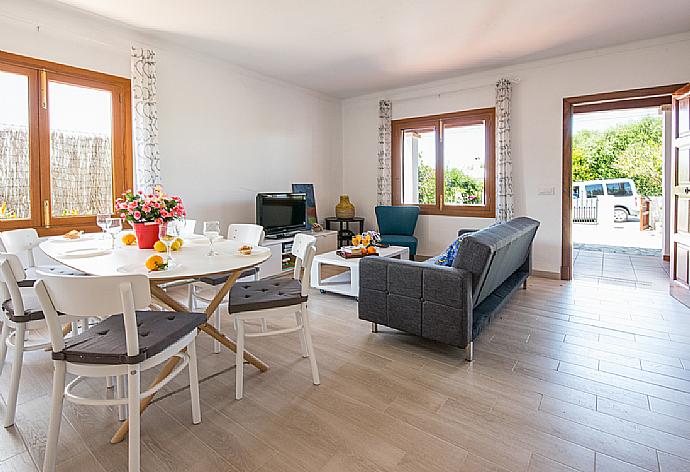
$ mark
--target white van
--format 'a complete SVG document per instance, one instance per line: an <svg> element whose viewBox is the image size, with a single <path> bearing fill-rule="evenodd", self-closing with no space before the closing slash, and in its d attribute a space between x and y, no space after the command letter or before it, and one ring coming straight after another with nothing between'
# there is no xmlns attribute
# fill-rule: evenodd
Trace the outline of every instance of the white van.
<svg viewBox="0 0 690 472"><path fill-rule="evenodd" d="M573 182L573 199L592 198L599 196L607 195L616 197L614 201L614 222L626 222L629 216L639 216L639 197L633 180L624 178L617 179L611 179Z"/></svg>

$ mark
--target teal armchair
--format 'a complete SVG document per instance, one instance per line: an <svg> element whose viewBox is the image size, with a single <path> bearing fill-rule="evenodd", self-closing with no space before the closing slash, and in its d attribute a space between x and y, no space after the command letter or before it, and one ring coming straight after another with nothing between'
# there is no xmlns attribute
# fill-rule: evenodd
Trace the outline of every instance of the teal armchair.
<svg viewBox="0 0 690 472"><path fill-rule="evenodd" d="M418 218L420 212L419 207L413 206L376 206L375 211L379 232L381 235L381 242L391 245L409 247L410 260L415 258L418 241L414 234Z"/></svg>

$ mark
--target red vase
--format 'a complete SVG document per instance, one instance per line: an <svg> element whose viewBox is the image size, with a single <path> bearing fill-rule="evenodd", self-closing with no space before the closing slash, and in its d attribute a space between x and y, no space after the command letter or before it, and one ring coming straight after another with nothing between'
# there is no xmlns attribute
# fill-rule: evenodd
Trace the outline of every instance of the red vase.
<svg viewBox="0 0 690 472"><path fill-rule="evenodd" d="M159 224L154 222L147 222L145 223L133 223L134 228L137 240L137 244L140 249L153 249L154 245L159 239Z"/></svg>

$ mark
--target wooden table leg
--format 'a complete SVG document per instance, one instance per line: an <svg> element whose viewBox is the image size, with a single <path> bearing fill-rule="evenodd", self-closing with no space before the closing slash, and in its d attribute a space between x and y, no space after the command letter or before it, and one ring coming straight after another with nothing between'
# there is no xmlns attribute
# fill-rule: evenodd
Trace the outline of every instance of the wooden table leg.
<svg viewBox="0 0 690 472"><path fill-rule="evenodd" d="M220 304L225 296L230 290L240 275L242 271L234 271L230 276L211 302L205 311L208 320L213 314L215 310ZM189 308L180 303L173 298L153 281L150 281L151 291L153 296L177 312L188 312ZM205 323L198 328L208 334L232 351L236 353L236 343L215 329L212 325ZM149 389L158 384L170 374L180 360L178 357L172 357L164 366L149 387ZM262 372L268 371L268 365L252 354L245 350L243 354L244 359ZM111 439L111 443L115 444L124 440L127 435L130 422L126 419ZM140 412L143 412L149 405L153 399L153 395L140 400Z"/></svg>
<svg viewBox="0 0 690 472"><path fill-rule="evenodd" d="M188 309L168 295L164 290L152 283L151 292L156 298L176 311L188 311ZM236 352L236 343L218 331L211 325L207 323L200 326L199 329L210 335L233 352ZM244 359L249 363L254 366L262 372L268 371L268 365L250 353L245 350L244 355ZM215 297L205 312L207 319L214 314L215 309L222 300L227 292L222 293L222 289ZM231 276L224 286L225 287L231 282L228 288L229 291L237 277ZM214 307L216 299L218 300Z"/></svg>

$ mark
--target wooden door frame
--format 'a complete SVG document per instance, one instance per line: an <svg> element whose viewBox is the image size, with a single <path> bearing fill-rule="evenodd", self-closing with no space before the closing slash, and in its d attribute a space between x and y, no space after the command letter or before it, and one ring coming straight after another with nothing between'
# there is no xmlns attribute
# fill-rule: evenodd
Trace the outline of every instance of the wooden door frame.
<svg viewBox="0 0 690 472"><path fill-rule="evenodd" d="M581 113L620 109L658 106L671 103L671 95L686 84L682 83L655 87L634 89L563 98L562 145L562 248L560 274L562 280L572 280L572 122L574 113Z"/></svg>

